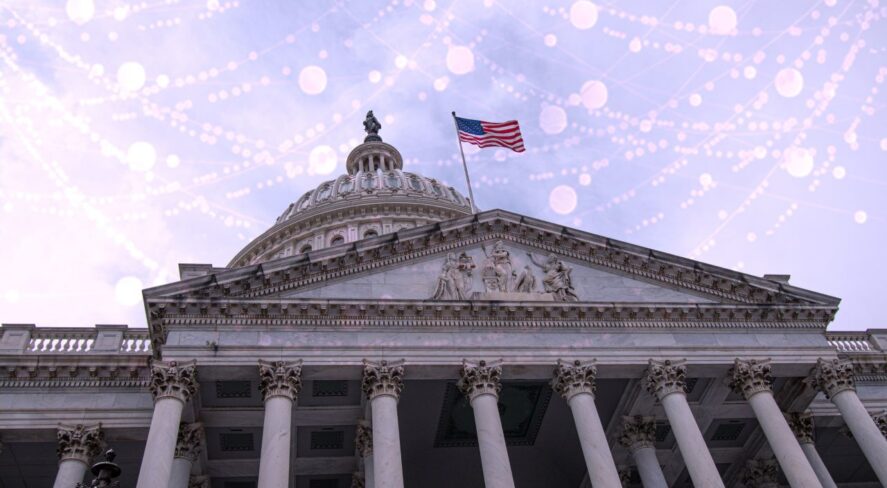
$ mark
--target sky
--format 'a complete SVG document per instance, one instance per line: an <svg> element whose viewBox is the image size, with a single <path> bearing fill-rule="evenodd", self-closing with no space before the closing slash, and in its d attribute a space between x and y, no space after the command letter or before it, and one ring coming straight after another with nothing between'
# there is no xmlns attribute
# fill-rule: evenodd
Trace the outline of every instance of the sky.
<svg viewBox="0 0 887 488"><path fill-rule="evenodd" d="M464 0L315 1L125 0L6 0L0 4L0 256L0 322L70 327L113 322L145 327L140 289L178 280L177 263L225 264L304 192L344 172L345 157L363 138L362 121L370 108L382 122L381 136L404 154L405 169L439 179L467 194L451 113L491 121L519 120L527 152L465 147L478 207L500 208L755 275L791 274L791 284L843 298L831 331L887 327L877 306L885 297L887 215L887 120L884 82L887 77L887 7L876 0L773 1L637 0L631 2Z"/></svg>

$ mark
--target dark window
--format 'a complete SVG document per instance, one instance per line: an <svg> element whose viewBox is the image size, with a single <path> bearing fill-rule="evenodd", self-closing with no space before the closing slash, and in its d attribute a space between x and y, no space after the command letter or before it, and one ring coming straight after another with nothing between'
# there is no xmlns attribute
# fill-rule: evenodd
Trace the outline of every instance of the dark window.
<svg viewBox="0 0 887 488"><path fill-rule="evenodd" d="M317 397L344 397L348 395L348 382L345 380L314 380L312 386L312 396Z"/></svg>
<svg viewBox="0 0 887 488"><path fill-rule="evenodd" d="M387 174L386 181L386 186L390 188L401 188L401 182L397 174L393 172Z"/></svg>
<svg viewBox="0 0 887 488"><path fill-rule="evenodd" d="M343 179L340 184L338 192L339 194L343 194L348 193L352 191L354 187L354 182L351 178Z"/></svg>
<svg viewBox="0 0 887 488"><path fill-rule="evenodd" d="M372 229L365 231L364 235L364 239L365 238L375 237L378 236L378 232L376 230Z"/></svg>
<svg viewBox="0 0 887 488"><path fill-rule="evenodd" d="M313 450L336 450L343 449L344 445L344 431L338 430L311 431L310 440L310 448Z"/></svg>
<svg viewBox="0 0 887 488"><path fill-rule="evenodd" d="M339 486L338 480L334 479L313 479L309 481L309 488L338 488Z"/></svg>
<svg viewBox="0 0 887 488"><path fill-rule="evenodd" d="M330 184L325 184L319 189L318 194L316 198L317 201L321 201L325 200L330 196L332 187Z"/></svg>
<svg viewBox="0 0 887 488"><path fill-rule="evenodd" d="M409 180L410 185L413 190L420 191L422 190L422 184L420 180L416 177L411 177Z"/></svg>
<svg viewBox="0 0 887 488"><path fill-rule="evenodd" d="M306 244L301 248L299 252L302 254L309 252L312 250L312 246L310 244Z"/></svg>
<svg viewBox="0 0 887 488"><path fill-rule="evenodd" d="M220 443L221 451L226 452L241 452L254 450L253 434L249 433L220 433Z"/></svg>
<svg viewBox="0 0 887 488"><path fill-rule="evenodd" d="M345 241L344 237L340 235L337 235L333 237L331 241L330 240L331 245L336 245L344 243Z"/></svg>
<svg viewBox="0 0 887 488"><path fill-rule="evenodd" d="M221 399L238 398L250 398L252 390L250 381L246 380L239 381L216 381L216 390L217 398Z"/></svg>

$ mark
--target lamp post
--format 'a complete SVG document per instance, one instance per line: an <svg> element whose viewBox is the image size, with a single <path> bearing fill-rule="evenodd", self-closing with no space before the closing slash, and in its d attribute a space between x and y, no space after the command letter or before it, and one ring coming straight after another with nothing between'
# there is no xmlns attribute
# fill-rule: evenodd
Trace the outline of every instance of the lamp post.
<svg viewBox="0 0 887 488"><path fill-rule="evenodd" d="M119 481L112 481L121 475L121 468L113 462L117 454L110 448L105 454L105 460L96 463L92 466L91 471L95 477L93 481L89 484L81 483L76 484L76 488L119 488Z"/></svg>

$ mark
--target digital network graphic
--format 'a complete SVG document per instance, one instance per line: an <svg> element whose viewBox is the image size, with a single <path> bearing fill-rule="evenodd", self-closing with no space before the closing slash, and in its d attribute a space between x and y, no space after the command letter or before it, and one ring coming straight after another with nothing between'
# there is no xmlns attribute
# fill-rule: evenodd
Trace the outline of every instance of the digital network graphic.
<svg viewBox="0 0 887 488"><path fill-rule="evenodd" d="M887 128L884 82L887 77L887 5L877 0L769 1L647 0L630 2L465 0L314 1L172 0L8 0L0 9L0 321L83 327L97 323L145 324L140 289L177 280L180 261L222 266L304 192L344 171L346 154L363 139L361 121L372 108L383 125L380 135L404 154L406 168L466 191L451 110L467 118L520 121L527 152L465 147L479 209L501 208L755 275L789 273L793 284L844 298L833 329L887 328L881 309L887 273Z"/></svg>

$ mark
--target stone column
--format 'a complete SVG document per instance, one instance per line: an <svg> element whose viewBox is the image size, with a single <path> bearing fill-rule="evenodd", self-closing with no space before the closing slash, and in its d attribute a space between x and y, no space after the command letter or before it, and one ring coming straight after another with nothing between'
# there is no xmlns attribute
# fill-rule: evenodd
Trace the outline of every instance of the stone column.
<svg viewBox="0 0 887 488"><path fill-rule="evenodd" d="M636 416L632 417L623 417L623 432L619 442L630 451L635 461L644 488L669 488L658 460L655 447L655 419L651 417Z"/></svg>
<svg viewBox="0 0 887 488"><path fill-rule="evenodd" d="M259 360L260 386L264 401L264 420L258 483L258 488L280 488L289 486L290 460L290 451L292 440L292 412L294 403L301 389L301 361L287 363L283 361L270 362Z"/></svg>
<svg viewBox="0 0 887 488"><path fill-rule="evenodd" d="M57 450L59 461L57 474L53 488L74 488L77 484L82 482L93 457L100 454L103 437L100 424L88 427L81 425L71 426L59 425L57 433L58 445Z"/></svg>
<svg viewBox="0 0 887 488"><path fill-rule="evenodd" d="M180 364L174 361L170 362L154 361L152 365L152 377L149 387L155 399L154 409L136 488L154 488L167 486L170 480L174 455L183 408L197 390L196 361Z"/></svg>
<svg viewBox="0 0 887 488"><path fill-rule="evenodd" d="M731 388L738 394L742 394L752 407L771 448L790 485L816 488L822 485L785 419L784 415L776 402L771 389L772 381L770 360L745 360L736 359L729 375Z"/></svg>
<svg viewBox="0 0 887 488"><path fill-rule="evenodd" d="M795 413L787 414L787 419L789 426L793 432L813 469L817 476L823 488L837 488L837 487L815 447L813 415L807 411L806 413Z"/></svg>
<svg viewBox="0 0 887 488"><path fill-rule="evenodd" d="M571 366L559 361L551 384L554 391L562 395L570 406L585 459L591 483L594 488L621 488L620 480L594 400L596 368L593 363L582 363L576 360Z"/></svg>
<svg viewBox="0 0 887 488"><path fill-rule="evenodd" d="M820 358L812 373L812 384L821 391L835 404L844 420L882 484L887 486L887 441L867 411L856 393L852 361L836 359L828 360Z"/></svg>
<svg viewBox="0 0 887 488"><path fill-rule="evenodd" d="M404 487L397 409L398 399L403 387L403 369L402 362L391 364L384 360L378 363L365 360L362 387L370 402L372 418L373 476L375 485L386 488L400 488Z"/></svg>
<svg viewBox="0 0 887 488"><path fill-rule="evenodd" d="M778 466L776 461L772 459L763 459L753 460L747 460L745 470L742 476L742 482L746 488L779 488L778 477ZM792 487L804 488L808 485L795 485L790 483Z"/></svg>
<svg viewBox="0 0 887 488"><path fill-rule="evenodd" d="M674 362L669 360L659 361L650 359L644 381L646 389L661 402L694 485L699 487L714 488L723 488L724 485L690 408L686 398L686 368L684 361Z"/></svg>
<svg viewBox="0 0 887 488"><path fill-rule="evenodd" d="M172 467L169 488L189 488L190 476L192 465L198 458L202 443L203 435L202 423L181 423L179 430Z"/></svg>
<svg viewBox="0 0 887 488"><path fill-rule="evenodd" d="M459 390L468 397L473 410L477 432L478 442L481 457L485 488L515 488L508 455L498 407L498 395L501 388L501 368L498 364L489 366L484 360L476 364L464 360L460 373Z"/></svg>
<svg viewBox="0 0 887 488"><path fill-rule="evenodd" d="M357 426L355 442L356 448L363 461L363 480L366 488L374 488L374 478L372 432L372 428L366 420L360 420Z"/></svg>

